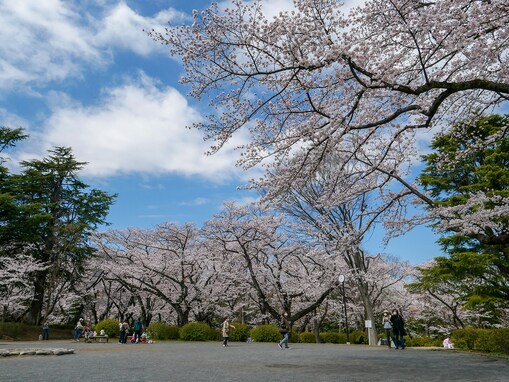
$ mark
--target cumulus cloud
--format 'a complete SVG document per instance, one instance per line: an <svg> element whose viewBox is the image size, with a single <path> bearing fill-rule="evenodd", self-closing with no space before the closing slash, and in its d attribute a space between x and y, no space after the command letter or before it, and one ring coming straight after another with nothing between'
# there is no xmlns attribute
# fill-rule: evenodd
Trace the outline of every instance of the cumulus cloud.
<svg viewBox="0 0 509 382"><path fill-rule="evenodd" d="M169 20L184 19L185 15L173 9L166 9L157 13L152 17L144 17L138 14L132 9L124 3L120 3L108 11L103 19L100 20L97 25L97 33L94 37L94 43L99 47L106 47L110 46L131 51L142 56L146 56L155 52L166 52L167 49L161 44L157 44L143 31L149 31L153 28L157 28L166 24Z"/></svg>
<svg viewBox="0 0 509 382"><path fill-rule="evenodd" d="M86 106L68 100L55 108L46 122L38 143L45 148L57 146L71 146L78 160L89 162L85 169L85 174L89 176L102 177L130 173L144 173L155 174L172 173L187 176L197 175L210 179L220 181L241 173L234 165L239 155L233 148L243 140L241 135L234 137L233 141L216 155L208 156L204 154L208 148L208 143L203 141L202 135L198 131L185 128L200 119L199 113L189 105L184 97L172 87L162 87L155 81L141 72L139 77L120 86L106 89L99 100L93 106Z"/></svg>
<svg viewBox="0 0 509 382"><path fill-rule="evenodd" d="M98 68L112 63L111 52L117 49L128 50L136 54L146 56L155 52L164 52L163 47L153 42L142 30L165 25L170 20L183 18L183 14L169 8L161 11L151 17L145 17L137 14L123 2L111 6L108 2L95 4L90 10L79 2L56 0L25 0L21 1L0 1L0 23L2 30L0 37L0 90L20 91L24 88L31 88L44 85L53 81L62 81L69 78L82 78L84 70L91 66Z"/></svg>

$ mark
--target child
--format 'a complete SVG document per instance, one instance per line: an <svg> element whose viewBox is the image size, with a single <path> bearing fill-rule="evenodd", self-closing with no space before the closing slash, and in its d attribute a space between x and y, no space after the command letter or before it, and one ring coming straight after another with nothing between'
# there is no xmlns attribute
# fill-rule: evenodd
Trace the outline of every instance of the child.
<svg viewBox="0 0 509 382"><path fill-rule="evenodd" d="M454 349L454 345L451 341L449 337L448 337L444 339L443 343L443 347L446 349Z"/></svg>

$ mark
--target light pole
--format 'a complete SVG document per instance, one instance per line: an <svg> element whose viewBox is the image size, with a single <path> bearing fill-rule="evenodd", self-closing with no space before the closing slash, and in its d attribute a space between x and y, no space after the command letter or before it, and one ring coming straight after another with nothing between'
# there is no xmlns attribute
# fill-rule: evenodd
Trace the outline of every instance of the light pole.
<svg viewBox="0 0 509 382"><path fill-rule="evenodd" d="M344 285L345 280L345 276L342 274L340 274L338 278L338 281L341 283L343 291L342 296L343 294L343 304L345 319L346 339L348 344L350 343L349 340L349 332L347 314L346 302L345 283Z"/></svg>

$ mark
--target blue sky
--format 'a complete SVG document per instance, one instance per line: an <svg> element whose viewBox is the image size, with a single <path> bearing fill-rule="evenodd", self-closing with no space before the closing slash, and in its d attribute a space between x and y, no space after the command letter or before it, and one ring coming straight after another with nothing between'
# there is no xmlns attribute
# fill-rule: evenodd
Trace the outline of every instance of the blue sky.
<svg viewBox="0 0 509 382"><path fill-rule="evenodd" d="M143 31L163 27L168 23L181 24L189 20L193 9L204 9L211 1L153 0L84 0L78 1L38 0L0 1L0 126L24 127L31 137L10 153L9 167L15 172L18 160L42 157L48 149L57 146L71 146L78 160L88 162L82 177L91 186L119 195L108 217L114 228L151 227L164 221L203 223L220 210L224 200L235 200L242 203L256 199L255 193L236 189L257 173L247 173L234 166L238 154L233 148L245 138L241 136L213 157L204 155L208 147L198 132L184 128L206 114L205 107L186 97L187 90L177 83L182 69L177 60L169 57L166 48L150 39ZM419 228L403 237L393 240L386 249L379 247L380 237L376 233L367 244L370 250L390 253L418 264L440 254L429 229ZM290 4L289 0L266 0L266 12L274 13ZM354 5L356 1L350 0L347 5Z"/></svg>

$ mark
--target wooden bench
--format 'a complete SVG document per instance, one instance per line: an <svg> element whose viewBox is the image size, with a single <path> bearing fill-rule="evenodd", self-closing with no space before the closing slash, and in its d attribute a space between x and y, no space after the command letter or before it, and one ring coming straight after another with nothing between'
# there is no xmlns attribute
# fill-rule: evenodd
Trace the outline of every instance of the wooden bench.
<svg viewBox="0 0 509 382"><path fill-rule="evenodd" d="M109 336L105 335L104 336L98 335L94 336L90 336L87 338L85 338L85 342L90 342L95 341L96 343L98 339L106 339L106 342L110 341L109 340ZM98 342L102 342L104 341L100 341Z"/></svg>

